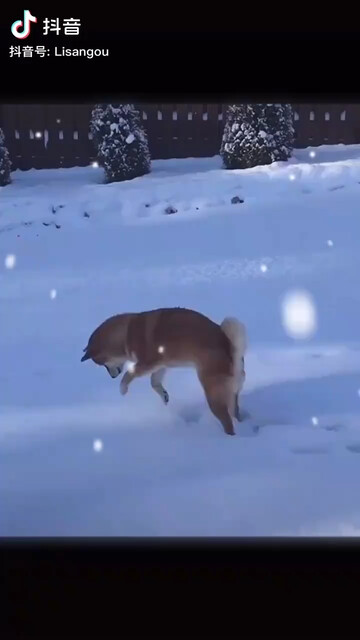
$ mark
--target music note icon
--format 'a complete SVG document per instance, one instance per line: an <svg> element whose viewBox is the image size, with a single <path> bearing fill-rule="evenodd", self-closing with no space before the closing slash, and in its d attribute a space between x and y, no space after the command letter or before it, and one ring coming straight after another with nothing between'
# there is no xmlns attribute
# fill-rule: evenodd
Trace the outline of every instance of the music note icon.
<svg viewBox="0 0 360 640"><path fill-rule="evenodd" d="M24 10L24 17L23 21L21 20L17 20L13 23L11 27L11 31L14 36L19 39L23 39L27 38L30 34L30 30L31 22L37 23L37 18L33 16L29 10ZM21 30L22 26L24 28Z"/></svg>

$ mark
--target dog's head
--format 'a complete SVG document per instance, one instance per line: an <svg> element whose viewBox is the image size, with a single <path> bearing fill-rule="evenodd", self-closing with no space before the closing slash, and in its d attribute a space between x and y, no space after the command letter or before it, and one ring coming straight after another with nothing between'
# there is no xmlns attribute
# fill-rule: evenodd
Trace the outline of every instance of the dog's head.
<svg viewBox="0 0 360 640"><path fill-rule="evenodd" d="M96 364L100 366L104 366L111 377L114 378L118 377L122 372L126 360L124 356L124 358L109 359L103 356L95 356L90 354L87 348L84 349L85 353L81 359L81 362L91 359Z"/></svg>
<svg viewBox="0 0 360 640"><path fill-rule="evenodd" d="M127 360L126 340L127 336L129 322L133 314L120 314L109 318L98 327L91 335L87 345L84 350L84 354L81 359L81 363L89 359L99 366L104 366L111 377L115 378L120 375Z"/></svg>

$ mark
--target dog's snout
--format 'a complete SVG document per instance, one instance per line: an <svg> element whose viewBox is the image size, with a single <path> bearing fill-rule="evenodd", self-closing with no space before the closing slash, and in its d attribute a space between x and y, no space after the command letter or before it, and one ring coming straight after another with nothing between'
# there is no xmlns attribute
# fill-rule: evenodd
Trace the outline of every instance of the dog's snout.
<svg viewBox="0 0 360 640"><path fill-rule="evenodd" d="M117 367L112 367L105 365L105 367L111 378L116 378L121 372L121 368Z"/></svg>

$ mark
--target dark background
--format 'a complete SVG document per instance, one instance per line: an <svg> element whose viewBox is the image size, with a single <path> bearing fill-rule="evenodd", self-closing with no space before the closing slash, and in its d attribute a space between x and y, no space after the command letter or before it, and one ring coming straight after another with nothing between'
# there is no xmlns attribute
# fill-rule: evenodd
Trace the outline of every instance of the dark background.
<svg viewBox="0 0 360 640"><path fill-rule="evenodd" d="M37 103L42 100L54 102L91 102L114 100L115 95L133 102L150 102L175 103L184 101L184 95L191 97L187 102L233 102L236 95L260 102L270 97L279 101L296 102L336 101L340 103L359 100L360 87L356 80L357 72L359 28L348 14L343 33L326 24L329 20L328 14L321 15L320 28L315 26L314 11L309 15L294 8L293 18L282 27L285 16L247 15L249 8L218 7L218 14L204 8L198 16L193 9L174 5L169 17L163 8L147 7L147 14L138 8L135 14L129 16L129 7L105 5L104 11L71 9L70 15L61 8L37 11L30 9L38 19L27 40L13 38L10 29L12 22L23 17L23 9L2 9L0 28L1 102L9 103L16 101ZM110 48L110 58L15 58L9 59L10 45L35 45L95 48ZM80 36L42 35L42 22L45 17L52 18L81 18ZM338 14L336 22L342 21Z"/></svg>
<svg viewBox="0 0 360 640"><path fill-rule="evenodd" d="M126 541L114 540L55 540L1 541L0 583L3 587L1 625L5 627L2 637L9 638L169 638L270 638L347 638L358 637L359 544L357 540L270 540ZM28 38L26 44L38 44L111 49L110 59L9 59L9 45L25 44L11 36L10 23L22 17L23 9L14 8L8 17L2 7L0 38L1 103L86 103L115 101L174 103L180 102L225 103L241 99L315 103L321 101L341 103L360 102L360 84L358 80L359 37L348 11L346 15L346 31L324 30L327 15L322 15L318 28L314 28L314 14L298 4L271 22L254 6L258 15L250 19L244 7L218 6L213 13L203 4L199 20L195 21L193 6L173 5L167 25L162 7L152 4L146 16L137 5L135 15L129 16L128 7L98 8L93 15L75 9L73 15L51 8L46 14L29 7L40 20L46 17L80 17L82 36L71 38ZM226 32L207 31L210 12L214 23L226 27ZM301 32L300 16L308 23ZM280 31L283 20L289 23ZM230 31L231 24L241 28Z"/></svg>

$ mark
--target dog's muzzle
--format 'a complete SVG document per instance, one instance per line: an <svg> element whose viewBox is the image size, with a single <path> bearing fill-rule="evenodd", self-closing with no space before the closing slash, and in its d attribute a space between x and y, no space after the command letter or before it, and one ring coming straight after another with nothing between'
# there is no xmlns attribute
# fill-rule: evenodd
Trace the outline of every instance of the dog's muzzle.
<svg viewBox="0 0 360 640"><path fill-rule="evenodd" d="M115 367L111 368L107 366L106 367L106 368L109 374L113 379L117 377L121 374L122 370L122 367Z"/></svg>

